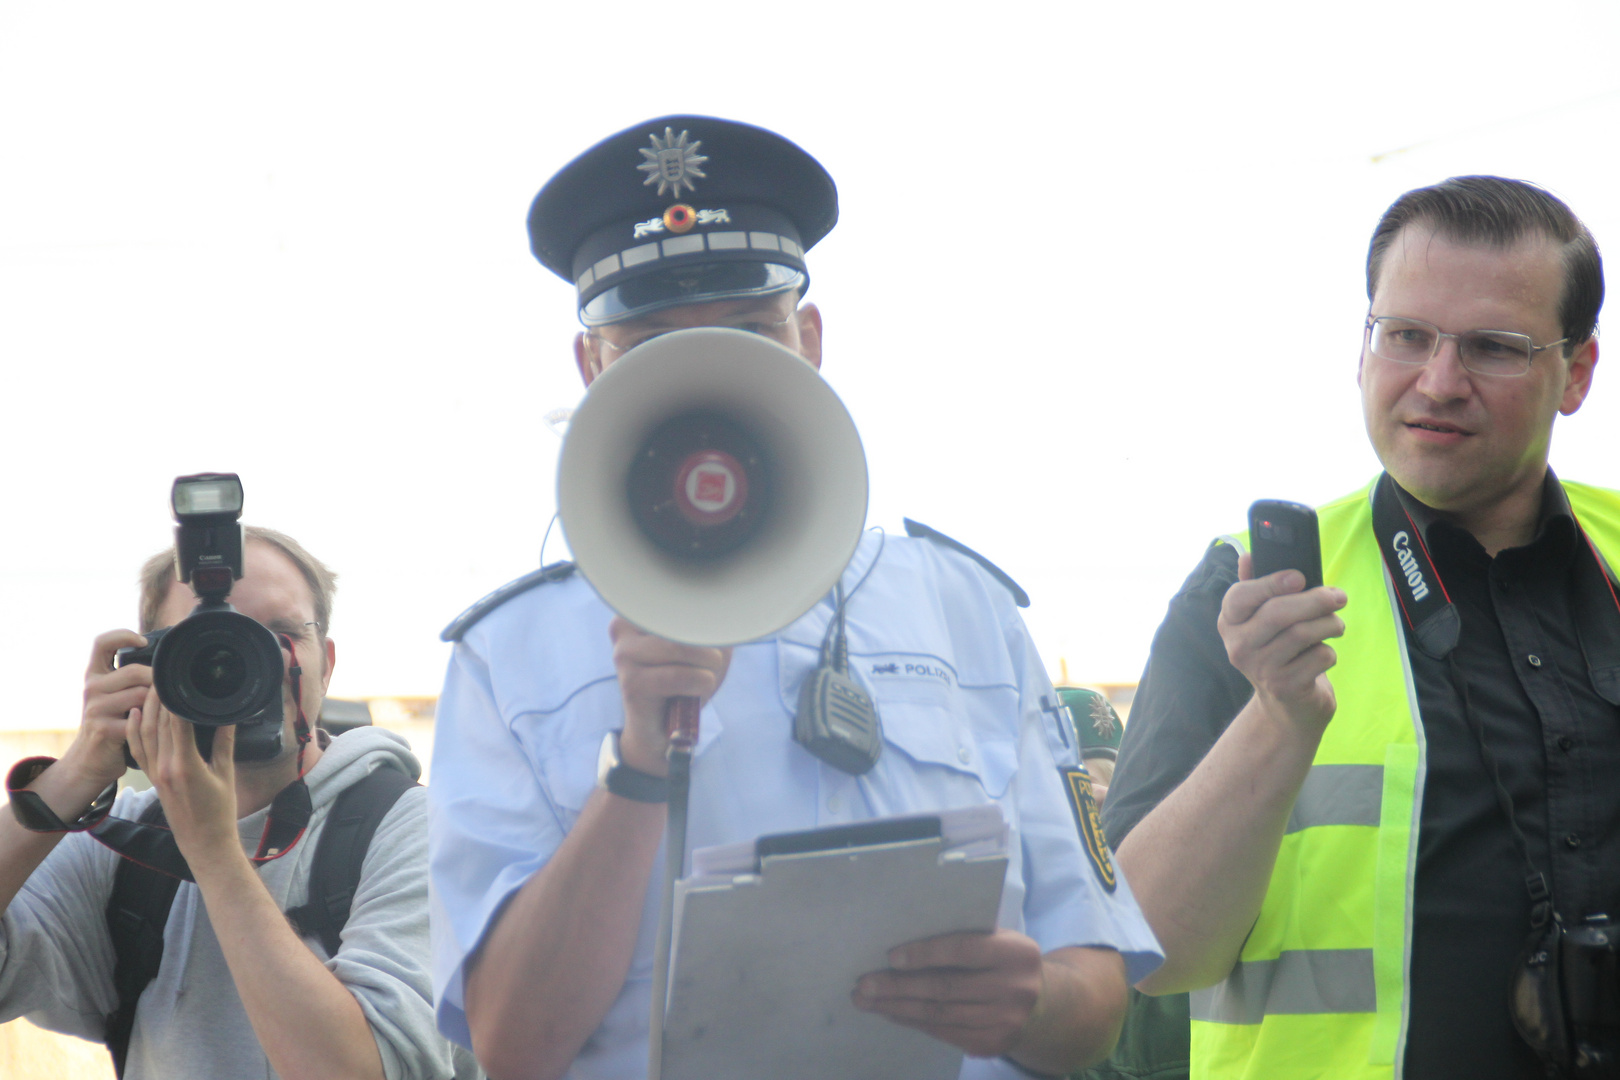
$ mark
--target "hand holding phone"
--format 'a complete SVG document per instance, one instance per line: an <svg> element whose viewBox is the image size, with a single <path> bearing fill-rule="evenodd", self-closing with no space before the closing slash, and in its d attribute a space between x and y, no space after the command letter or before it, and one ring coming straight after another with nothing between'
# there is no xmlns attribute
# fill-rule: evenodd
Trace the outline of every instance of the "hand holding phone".
<svg viewBox="0 0 1620 1080"><path fill-rule="evenodd" d="M1323 582L1318 526L1315 510L1302 504L1277 500L1258 500L1249 507L1249 529L1253 578L1260 578L1284 569L1296 569L1305 575L1307 590L1321 586Z"/></svg>

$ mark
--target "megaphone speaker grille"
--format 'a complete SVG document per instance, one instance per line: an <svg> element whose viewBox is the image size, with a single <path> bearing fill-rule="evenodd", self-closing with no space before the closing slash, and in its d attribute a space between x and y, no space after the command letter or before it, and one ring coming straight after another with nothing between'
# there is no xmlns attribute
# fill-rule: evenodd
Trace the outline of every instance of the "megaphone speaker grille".
<svg viewBox="0 0 1620 1080"><path fill-rule="evenodd" d="M701 411L680 415L662 424L637 452L630 469L627 488L633 516L648 538L671 556L693 558L715 558L733 551L750 539L768 516L771 488L769 463L756 440L728 416Z"/></svg>

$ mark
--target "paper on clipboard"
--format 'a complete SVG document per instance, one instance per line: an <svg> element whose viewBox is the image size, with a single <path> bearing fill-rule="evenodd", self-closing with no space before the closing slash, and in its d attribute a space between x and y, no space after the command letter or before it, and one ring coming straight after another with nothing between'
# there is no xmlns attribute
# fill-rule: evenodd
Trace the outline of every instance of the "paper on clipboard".
<svg viewBox="0 0 1620 1080"><path fill-rule="evenodd" d="M935 835L838 847L840 830L791 835L818 843L831 834L834 846L757 857L754 841L695 851L693 876L676 884L675 938L661 1080L712 1080L716 1077L768 1077L772 1080L951 1080L961 1071L961 1050L856 1008L850 998L859 976L886 967L890 948L947 932L994 930L1007 864L1008 831L998 806L987 804L923 818L886 819L850 828L859 830L925 820L939 822Z"/></svg>

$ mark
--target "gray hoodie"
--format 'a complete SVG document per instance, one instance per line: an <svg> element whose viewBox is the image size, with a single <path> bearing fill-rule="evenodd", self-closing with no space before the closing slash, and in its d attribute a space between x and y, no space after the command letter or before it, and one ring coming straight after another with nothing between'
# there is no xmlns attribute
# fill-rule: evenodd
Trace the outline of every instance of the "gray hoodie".
<svg viewBox="0 0 1620 1080"><path fill-rule="evenodd" d="M354 996L367 1016L389 1080L436 1080L477 1075L467 1055L456 1054L435 1031L431 1005L426 876L427 808L425 788L407 790L380 824L371 842L338 954L330 958L314 937L305 942ZM0 1022L21 1015L43 1027L101 1042L106 1016L115 1008L113 952L104 915L119 856L84 834L67 835L30 878L0 921ZM125 1079L194 1077L216 1080L261 1080L274 1076L234 986L197 886L181 882L167 923L162 968L143 994L136 1014ZM259 876L282 911L306 902L312 860L332 802L344 789L377 767L394 767L416 778L421 768L402 737L386 730L362 726L335 739L306 778L314 806L310 827L291 852L260 867ZM133 820L157 797L154 790L121 792L113 813ZM253 852L264 826L267 808L240 820L239 829L246 851Z"/></svg>

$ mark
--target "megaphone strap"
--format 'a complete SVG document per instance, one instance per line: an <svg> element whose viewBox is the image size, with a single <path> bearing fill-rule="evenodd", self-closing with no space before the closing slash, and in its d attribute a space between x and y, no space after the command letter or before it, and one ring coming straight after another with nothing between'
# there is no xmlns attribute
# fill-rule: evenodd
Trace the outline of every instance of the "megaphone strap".
<svg viewBox="0 0 1620 1080"><path fill-rule="evenodd" d="M486 616L508 601L543 584L564 580L575 572L576 565L569 561L558 561L505 584L483 597L457 617L441 632L440 640L452 643L459 642L468 631Z"/></svg>
<svg viewBox="0 0 1620 1080"><path fill-rule="evenodd" d="M984 556L956 540L926 525L904 517L903 522L907 536L931 540L967 556L984 568L991 576L1009 590L1017 606L1027 608L1030 604L1029 596L1011 577Z"/></svg>

